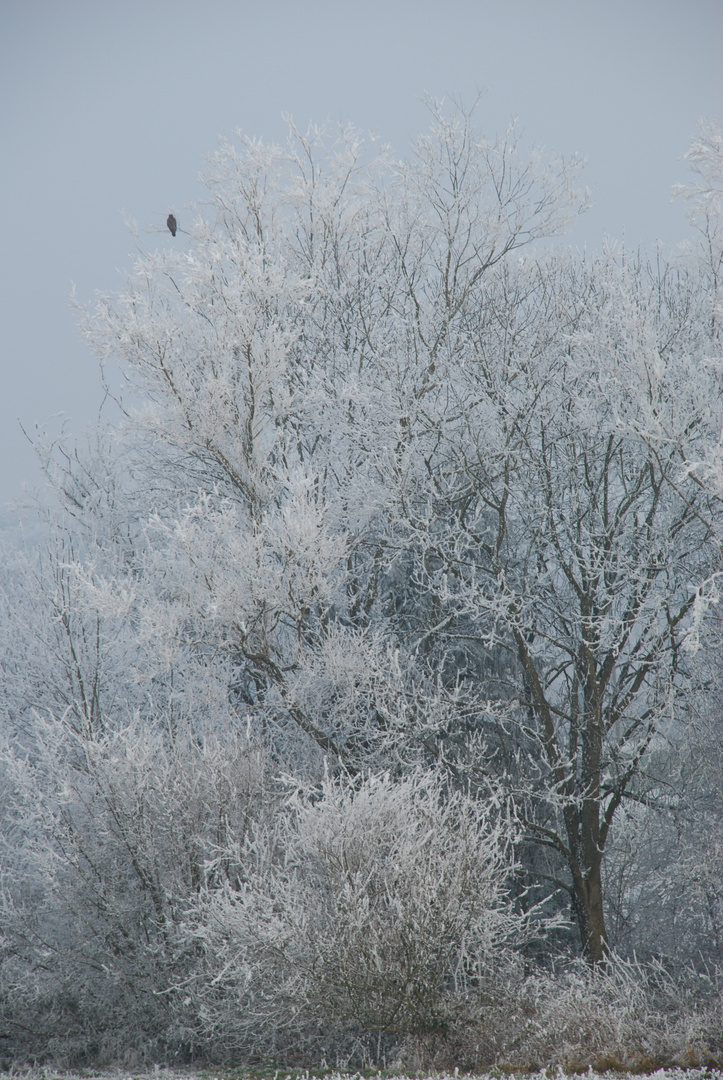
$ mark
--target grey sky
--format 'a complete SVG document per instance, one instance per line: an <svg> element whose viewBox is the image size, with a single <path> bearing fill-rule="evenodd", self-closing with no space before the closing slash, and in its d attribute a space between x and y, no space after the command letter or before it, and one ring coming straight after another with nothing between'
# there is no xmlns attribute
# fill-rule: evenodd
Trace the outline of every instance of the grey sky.
<svg viewBox="0 0 723 1080"><path fill-rule="evenodd" d="M605 231L631 242L676 244L687 233L682 205L670 202L671 186L687 178L681 157L700 117L723 118L723 0L355 0L172 0L2 0L0 7L0 251L0 504L22 497L22 482L41 482L32 451L20 431L61 412L78 433L96 416L102 395L95 361L78 338L67 296L74 281L81 301L117 287L133 246L123 222L123 211L148 230L149 243L173 243L163 224L171 207L183 223L184 207L202 194L196 175L220 135L237 129L269 139L283 139L282 112L291 112L298 124L339 117L375 131L399 153L426 122L421 96L455 95L469 101L485 89L478 120L488 133L500 131L518 114L530 141L564 153L579 151L589 159L585 180L593 190L594 208L570 235L571 242L598 247Z"/></svg>

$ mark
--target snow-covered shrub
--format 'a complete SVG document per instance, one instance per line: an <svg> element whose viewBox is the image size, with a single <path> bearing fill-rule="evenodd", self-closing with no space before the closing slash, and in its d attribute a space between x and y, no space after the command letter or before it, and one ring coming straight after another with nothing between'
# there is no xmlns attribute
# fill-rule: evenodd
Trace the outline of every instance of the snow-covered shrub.
<svg viewBox="0 0 723 1080"><path fill-rule="evenodd" d="M167 991L193 971L198 959L181 929L191 900L207 882L205 864L220 845L242 841L252 821L262 818L275 798L265 755L246 731L175 729L160 719L154 731L138 720L106 733L79 733L70 719L38 719L33 746L5 745L0 760L4 783L2 849L3 951L1 1031L11 1036L11 1046L56 1060L77 1057L122 1059L128 1048L137 1056L188 1051L192 1046L194 1025ZM216 879L223 875L223 861L215 860Z"/></svg>
<svg viewBox="0 0 723 1080"><path fill-rule="evenodd" d="M660 968L644 967L612 957L605 971L592 971L583 964L573 964L558 977L529 979L520 996L520 1037L518 1049L512 1048L513 1056L543 1063L570 1066L645 1070L671 1063L688 1064L706 1062L709 1054L706 1007L700 1009L695 1001Z"/></svg>
<svg viewBox="0 0 723 1080"><path fill-rule="evenodd" d="M471 1010L458 1022L445 1041L434 1044L418 1039L408 1039L398 1050L398 1064L408 1069L447 1069L455 1067L474 1070L495 1065L527 1070L561 1067L575 1071L588 1069L645 1072L671 1065L720 1065L723 1060L723 999L714 982L688 978L674 979L660 966L627 961L612 954L605 968L593 969L581 960L570 960L553 971L508 968L506 982L500 981L496 998L484 1012Z"/></svg>
<svg viewBox="0 0 723 1080"><path fill-rule="evenodd" d="M442 1037L459 1010L480 999L509 960L513 946L528 932L529 919L515 913L505 892L511 867L512 828L500 804L446 789L439 777L418 771L400 780L387 776L326 778L320 786L295 789L274 827L253 825L244 843L220 854L226 867L232 857L239 869L219 886L200 893L193 932L205 952L208 968L195 991L207 1032L240 1048L297 1057L320 1051L348 1052L354 1038L373 1041L410 1034Z"/></svg>

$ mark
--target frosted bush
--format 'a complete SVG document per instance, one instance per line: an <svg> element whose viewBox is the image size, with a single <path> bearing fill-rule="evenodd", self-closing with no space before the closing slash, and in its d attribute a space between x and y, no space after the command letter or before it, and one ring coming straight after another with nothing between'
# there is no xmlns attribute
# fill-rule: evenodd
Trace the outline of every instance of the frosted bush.
<svg viewBox="0 0 723 1080"><path fill-rule="evenodd" d="M38 718L34 745L7 744L0 756L3 784L1 857L4 947L0 999L2 1030L10 1033L12 1051L16 1036L37 1055L68 1060L110 1058L123 1060L130 1033L136 1058L193 1045L194 1023L167 990L192 972L198 960L181 930L191 898L204 886L206 862L219 845L242 839L252 820L268 812L276 798L266 756L247 731L173 728L161 721L153 731L137 720L106 733L78 734L71 718ZM215 876L223 874L223 863L216 861Z"/></svg>
<svg viewBox="0 0 723 1080"><path fill-rule="evenodd" d="M511 949L528 931L529 920L512 911L506 888L512 865L512 828L499 804L448 790L437 776L416 772L398 781L387 775L360 779L327 776L320 788L303 787L293 791L275 828L254 828L244 844L222 854L224 860L236 859L238 878L201 895L193 931L207 958L208 974L196 990L207 1030L241 1046L270 1039L298 1047L299 1037L331 1040L340 1032L386 1036L445 1031L461 1003L474 997L509 960Z"/></svg>
<svg viewBox="0 0 723 1080"><path fill-rule="evenodd" d="M495 1001L484 1012L472 1009L460 1020L444 1042L410 1038L398 1050L398 1064L410 1069L458 1067L473 1070L496 1065L524 1069L556 1068L643 1073L666 1066L721 1065L723 1049L723 999L713 983L699 984L697 993L693 991L691 977L675 980L659 966L636 964L611 955L605 969L592 969L582 961L569 961L554 971L508 969L506 981L500 980Z"/></svg>

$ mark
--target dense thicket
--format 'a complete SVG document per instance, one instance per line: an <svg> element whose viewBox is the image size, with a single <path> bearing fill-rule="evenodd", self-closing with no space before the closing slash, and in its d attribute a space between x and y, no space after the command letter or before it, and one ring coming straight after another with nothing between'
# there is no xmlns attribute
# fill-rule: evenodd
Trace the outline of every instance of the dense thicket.
<svg viewBox="0 0 723 1080"><path fill-rule="evenodd" d="M691 149L694 239L686 252L650 261L609 244L600 255L581 255L549 244L584 207L576 163L524 152L514 128L494 143L482 139L469 114L432 107L432 124L404 164L366 146L356 131L292 133L285 149L242 139L221 146L206 174L210 205L161 250L141 250L122 292L84 315L84 333L101 361L119 363L126 390L89 449L53 443L44 452L54 497L46 506L47 542L29 553L8 549L3 599L2 1032L17 1054L120 1058L131 1030L136 1053L313 1062L388 1058L472 1065L503 1059L525 1063L607 1053L656 1059L719 1054L715 998L703 995L723 958L721 790L717 616L721 523L721 136L703 128Z"/></svg>

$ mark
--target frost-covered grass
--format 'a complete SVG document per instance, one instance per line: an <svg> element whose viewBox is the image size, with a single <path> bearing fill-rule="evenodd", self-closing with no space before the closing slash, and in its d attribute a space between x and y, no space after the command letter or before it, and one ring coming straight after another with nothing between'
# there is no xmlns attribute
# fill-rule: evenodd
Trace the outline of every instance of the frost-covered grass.
<svg viewBox="0 0 723 1080"><path fill-rule="evenodd" d="M704 1067L682 1068L663 1068L645 1073L614 1070L596 1071L590 1068L581 1072L566 1070L561 1067L544 1069L537 1071L497 1069L476 1073L462 1073L457 1069L447 1072L398 1072L370 1069L347 1072L337 1070L229 1069L188 1069L157 1068L149 1071L127 1070L100 1070L84 1069L72 1072L66 1072L44 1067L37 1069L22 1069L0 1072L0 1080L466 1080L473 1077L477 1080L561 1080L568 1077L583 1076L588 1080L624 1080L628 1077L634 1077L638 1080L723 1080L723 1070Z"/></svg>

